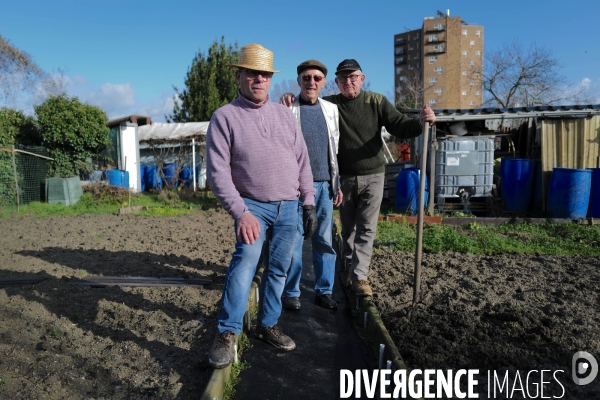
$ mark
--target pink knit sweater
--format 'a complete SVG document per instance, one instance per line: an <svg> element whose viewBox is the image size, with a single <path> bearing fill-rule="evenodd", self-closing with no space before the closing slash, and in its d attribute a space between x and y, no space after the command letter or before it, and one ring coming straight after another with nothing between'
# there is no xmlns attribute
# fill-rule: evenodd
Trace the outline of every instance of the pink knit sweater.
<svg viewBox="0 0 600 400"><path fill-rule="evenodd" d="M269 101L259 105L249 101L240 95L237 99L214 112L208 129L206 142L207 152L207 178L212 190L223 207L237 220L247 209L243 201L242 196L265 202L292 200L300 197L303 205L314 205L315 192L308 154L300 127L292 112L285 106Z"/></svg>

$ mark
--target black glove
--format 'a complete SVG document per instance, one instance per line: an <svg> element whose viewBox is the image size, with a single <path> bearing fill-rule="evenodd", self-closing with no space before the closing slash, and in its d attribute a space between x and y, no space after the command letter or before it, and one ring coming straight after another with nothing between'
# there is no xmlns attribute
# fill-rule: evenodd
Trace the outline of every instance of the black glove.
<svg viewBox="0 0 600 400"><path fill-rule="evenodd" d="M317 222L316 207L313 205L307 205L303 207L303 218L304 240L308 239L313 235L317 228Z"/></svg>

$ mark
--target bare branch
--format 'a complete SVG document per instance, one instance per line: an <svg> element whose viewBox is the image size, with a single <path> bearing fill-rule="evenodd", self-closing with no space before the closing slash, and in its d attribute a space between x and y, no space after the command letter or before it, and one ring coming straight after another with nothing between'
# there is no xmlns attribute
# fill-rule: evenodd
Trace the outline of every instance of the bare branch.
<svg viewBox="0 0 600 400"><path fill-rule="evenodd" d="M573 102L587 100L586 89L582 84L575 90L564 90L570 86L565 76L560 73L562 66L551 50L543 46L539 46L534 43L526 47L517 40L506 42L498 49L486 52L486 69L473 71L483 75L483 86L487 95L484 104L499 106L505 108L519 106L549 105L568 101Z"/></svg>

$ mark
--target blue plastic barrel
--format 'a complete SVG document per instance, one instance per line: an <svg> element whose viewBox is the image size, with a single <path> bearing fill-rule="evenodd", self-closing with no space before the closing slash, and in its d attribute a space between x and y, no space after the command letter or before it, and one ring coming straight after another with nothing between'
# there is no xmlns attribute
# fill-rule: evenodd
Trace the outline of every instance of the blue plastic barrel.
<svg viewBox="0 0 600 400"><path fill-rule="evenodd" d="M591 185L588 212L587 216L591 218L600 218L600 168L592 168L592 174Z"/></svg>
<svg viewBox="0 0 600 400"><path fill-rule="evenodd" d="M177 163L165 163L163 166L163 172L165 180L165 184L169 186L169 183L172 188L176 188L178 183L178 179L173 179L178 177L175 177L175 172L177 167Z"/></svg>
<svg viewBox="0 0 600 400"><path fill-rule="evenodd" d="M418 208L418 193L420 186L420 170L417 168L406 168L399 171L396 183L396 188L395 207L396 211L403 213L410 213L417 214ZM427 204L429 192L428 189L428 180L426 175L425 182L425 191L424 204Z"/></svg>
<svg viewBox="0 0 600 400"><path fill-rule="evenodd" d="M126 176L125 171L121 170L114 169L110 170L105 170L105 176L107 181L110 186L123 187L129 187L127 186L126 185Z"/></svg>
<svg viewBox="0 0 600 400"><path fill-rule="evenodd" d="M155 165L147 165L145 171L145 177L144 175L147 190L154 189L162 189L162 180L159 174Z"/></svg>
<svg viewBox="0 0 600 400"><path fill-rule="evenodd" d="M188 166L183 166L180 172L180 181L181 179L183 185L187 187L191 186L193 178L192 173L192 168Z"/></svg>
<svg viewBox="0 0 600 400"><path fill-rule="evenodd" d="M588 210L592 173L592 169L554 168L553 171L548 192L547 209L548 217L555 218L570 218L572 219L585 218Z"/></svg>
<svg viewBox="0 0 600 400"><path fill-rule="evenodd" d="M501 163L501 197L503 201L504 210L509 212L524 213L529 211L531 206L534 190L536 160L509 158L502 158Z"/></svg>
<svg viewBox="0 0 600 400"><path fill-rule="evenodd" d="M145 172L146 166L142 164L140 166L140 177L141 191L145 191L146 189L145 176Z"/></svg>

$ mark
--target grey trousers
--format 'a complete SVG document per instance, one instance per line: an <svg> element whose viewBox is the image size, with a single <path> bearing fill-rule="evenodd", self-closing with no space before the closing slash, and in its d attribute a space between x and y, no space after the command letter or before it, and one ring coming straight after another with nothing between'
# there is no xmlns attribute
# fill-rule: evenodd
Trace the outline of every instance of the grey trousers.
<svg viewBox="0 0 600 400"><path fill-rule="evenodd" d="M340 207L340 217L342 225L342 237L344 249L343 260L350 265L349 272L349 280L368 280L368 274L377 224L384 188L385 173L369 175L359 176L341 176L341 187L343 194L343 201Z"/></svg>

